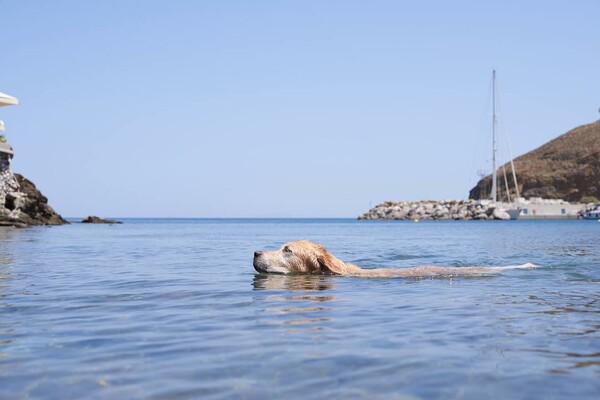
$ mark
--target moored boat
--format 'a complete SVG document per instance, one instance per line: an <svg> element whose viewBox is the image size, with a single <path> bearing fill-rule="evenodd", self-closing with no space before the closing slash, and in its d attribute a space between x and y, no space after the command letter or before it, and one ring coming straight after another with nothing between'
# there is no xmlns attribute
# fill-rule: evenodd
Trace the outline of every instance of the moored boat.
<svg viewBox="0 0 600 400"><path fill-rule="evenodd" d="M505 213L501 219L505 219L516 220L521 212L521 209L518 204L514 204L511 200L506 173L506 169L503 165L504 178L506 189L508 204L498 204L497 172L496 164L497 152L497 136L496 127L497 123L496 112L496 71L493 69L492 80L492 141L493 145L492 152L492 180L491 197L492 203L497 204L499 210ZM510 158L510 162L512 169L512 174L515 185L516 197L519 198L519 190L513 162L512 158ZM507 214L509 218L505 218Z"/></svg>
<svg viewBox="0 0 600 400"><path fill-rule="evenodd" d="M600 222L600 203L598 203L588 208L586 207L581 214L582 219L591 220L599 220Z"/></svg>

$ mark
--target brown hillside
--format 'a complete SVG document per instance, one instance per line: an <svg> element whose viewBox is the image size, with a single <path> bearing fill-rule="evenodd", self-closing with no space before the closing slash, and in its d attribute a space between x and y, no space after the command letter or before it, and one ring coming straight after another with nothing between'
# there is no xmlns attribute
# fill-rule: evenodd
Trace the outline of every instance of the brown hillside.
<svg viewBox="0 0 600 400"><path fill-rule="evenodd" d="M594 196L600 199L600 121L578 127L558 137L536 149L519 157L514 160L516 174L521 197L540 197L552 199L563 199L569 201L578 201L584 196ZM486 198L490 197L491 175L482 179L469 193L469 197L473 199ZM499 198L505 200L506 196L502 168L499 168L498 175ZM510 164L505 165L511 189L511 196L514 195L514 185L510 170Z"/></svg>

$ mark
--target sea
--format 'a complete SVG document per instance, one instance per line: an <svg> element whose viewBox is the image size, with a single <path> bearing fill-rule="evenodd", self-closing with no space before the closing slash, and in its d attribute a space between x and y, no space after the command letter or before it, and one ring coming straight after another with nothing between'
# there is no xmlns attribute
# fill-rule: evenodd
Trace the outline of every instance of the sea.
<svg viewBox="0 0 600 400"><path fill-rule="evenodd" d="M0 230L0 399L596 399L600 398L600 222L590 221L359 221L352 219L123 219L119 225L93 225L74 223L64 226ZM302 239L320 242L339 258L366 268L407 267L428 264L447 266L537 264L538 269L514 270L491 276L428 278L375 278L266 275L255 273L252 264L254 250L275 250L285 242Z"/></svg>

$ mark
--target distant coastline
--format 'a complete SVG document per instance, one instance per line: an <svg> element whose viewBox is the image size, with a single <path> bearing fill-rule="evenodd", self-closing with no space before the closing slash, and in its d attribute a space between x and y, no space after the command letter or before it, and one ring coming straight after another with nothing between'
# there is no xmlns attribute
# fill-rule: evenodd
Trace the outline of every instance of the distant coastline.
<svg viewBox="0 0 600 400"><path fill-rule="evenodd" d="M476 200L490 197L492 176L488 175L480 180L470 191L468 200L387 201L372 208L357 218L361 220L502 220L509 219L503 210L518 206L521 210L518 219L575 219L580 217L588 202L597 203L600 195L600 120L589 124L582 125L563 134L534 150L514 159L517 186L512 175L505 176L506 186L498 185L498 203L494 204L487 200ZM511 170L512 166L507 164L497 171ZM513 203L503 202L512 199Z"/></svg>

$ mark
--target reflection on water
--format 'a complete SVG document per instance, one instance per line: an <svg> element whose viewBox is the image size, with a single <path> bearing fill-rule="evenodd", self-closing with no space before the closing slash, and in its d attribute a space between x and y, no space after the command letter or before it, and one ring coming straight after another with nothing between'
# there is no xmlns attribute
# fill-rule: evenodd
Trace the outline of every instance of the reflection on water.
<svg viewBox="0 0 600 400"><path fill-rule="evenodd" d="M15 234L16 228L8 227L0 227L0 265L10 265L13 260L12 252L9 246L12 241ZM0 279L2 279L5 272L0 268Z"/></svg>
<svg viewBox="0 0 600 400"><path fill-rule="evenodd" d="M255 274L253 281L253 286L255 290L275 290L298 291L326 291L334 288L332 277L327 276L309 275L290 275L268 274Z"/></svg>
<svg viewBox="0 0 600 400"><path fill-rule="evenodd" d="M549 372L556 373L568 373L570 369L576 369L600 366L600 352L590 353L585 353L563 352L541 349L522 349L518 351L543 354L560 362L568 364L566 369L553 368L549 370Z"/></svg>
<svg viewBox="0 0 600 400"><path fill-rule="evenodd" d="M262 311L271 317L264 321L268 324L285 326L288 332L320 331L326 327L326 323L331 321L329 314L330 308L323 306L315 306L314 302L321 303L334 301L335 297L331 295L314 294L310 292L323 292L332 290L335 286L332 282L332 277L305 275L279 275L255 274L253 281L253 289L261 291L273 291L294 292L294 294L284 294L270 295L263 298L264 302L273 303ZM299 307L289 307L291 301ZM278 318L272 318L276 315L283 316ZM297 293L299 292L308 292L310 293ZM291 326L296 326L292 330Z"/></svg>
<svg viewBox="0 0 600 400"><path fill-rule="evenodd" d="M13 254L10 245L15 233L16 229L11 227L0 227L0 300L2 299L7 295L5 294L11 277L10 272L10 266L13 262ZM16 341L10 337L13 335L14 330L10 325L4 322L2 318L0 319L0 362L8 356L4 351L4 346L12 345ZM2 301L0 301L0 317L2 316L4 311L6 311L11 306ZM2 364L0 364L0 369L4 368Z"/></svg>
<svg viewBox="0 0 600 400"><path fill-rule="evenodd" d="M495 303L501 307L507 306L523 309L523 313L529 316L520 321L513 316L502 317L505 330L512 335L518 335L524 337L539 335L540 341L530 341L530 347L520 347L506 350L512 352L537 354L553 360L553 367L548 369L549 374L568 374L577 369L596 368L600 365L600 351L589 351L589 343L597 339L600 331L600 320L598 316L600 312L600 293L582 293L565 289L560 291L552 290L538 290L538 294L525 296L504 294L497 297ZM543 339L547 337L560 337L562 346L569 342L577 344L569 350L564 350L559 345L550 346Z"/></svg>

